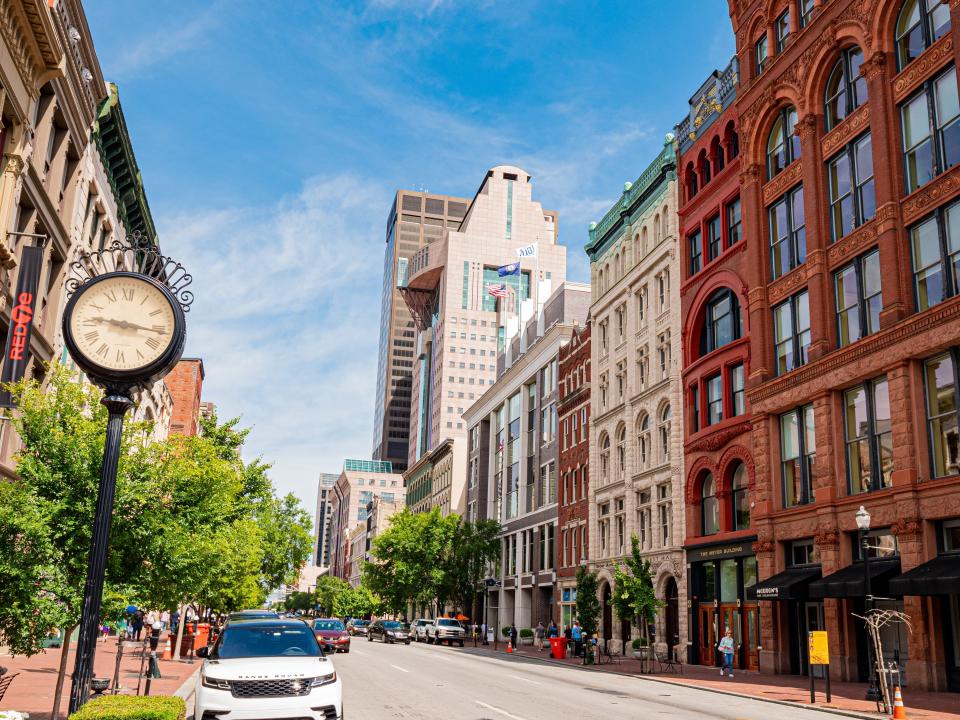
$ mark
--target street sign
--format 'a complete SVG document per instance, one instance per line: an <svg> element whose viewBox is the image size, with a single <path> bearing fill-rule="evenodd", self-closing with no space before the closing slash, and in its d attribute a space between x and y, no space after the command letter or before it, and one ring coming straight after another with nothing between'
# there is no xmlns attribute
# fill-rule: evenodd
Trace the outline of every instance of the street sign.
<svg viewBox="0 0 960 720"><path fill-rule="evenodd" d="M811 631L809 634L809 662L813 665L829 665L830 661L829 659L828 636L827 631Z"/></svg>

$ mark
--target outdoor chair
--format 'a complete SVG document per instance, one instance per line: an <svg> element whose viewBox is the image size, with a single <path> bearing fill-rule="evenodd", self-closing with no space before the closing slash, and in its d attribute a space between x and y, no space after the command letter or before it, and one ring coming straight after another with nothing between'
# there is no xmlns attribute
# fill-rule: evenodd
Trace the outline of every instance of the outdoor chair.
<svg viewBox="0 0 960 720"><path fill-rule="evenodd" d="M664 668L666 668L668 672L677 672L682 675L682 662L677 659L671 659L669 653L659 653L658 651L655 655L659 668L660 672L664 672Z"/></svg>
<svg viewBox="0 0 960 720"><path fill-rule="evenodd" d="M620 654L611 653L609 647L609 643L605 643L602 653L601 657L600 662L606 662L610 664L614 663L618 664L621 662L622 658Z"/></svg>
<svg viewBox="0 0 960 720"><path fill-rule="evenodd" d="M5 693L15 677L17 677L19 673L5 673L0 679L0 700L1 702L5 694Z"/></svg>

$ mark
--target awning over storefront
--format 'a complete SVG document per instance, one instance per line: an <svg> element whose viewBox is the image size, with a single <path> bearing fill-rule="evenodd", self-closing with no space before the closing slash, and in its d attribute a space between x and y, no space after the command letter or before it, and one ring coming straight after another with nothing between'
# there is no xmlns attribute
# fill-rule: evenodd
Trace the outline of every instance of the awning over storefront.
<svg viewBox="0 0 960 720"><path fill-rule="evenodd" d="M808 589L811 582L821 578L821 569L819 565L802 567L790 568L756 584L752 592L749 588L747 592L748 599L767 600L800 600L809 598Z"/></svg>
<svg viewBox="0 0 960 720"><path fill-rule="evenodd" d="M862 562L856 562L834 573L814 582L809 585L810 598L847 598L864 597L866 593L864 578L864 566ZM871 579L871 595L882 597L890 596L889 580L900 573L900 558L884 559L871 559L869 563L869 571Z"/></svg>
<svg viewBox="0 0 960 720"><path fill-rule="evenodd" d="M931 595L960 594L960 553L941 555L890 580L890 592L894 595L912 595L916 596Z"/></svg>

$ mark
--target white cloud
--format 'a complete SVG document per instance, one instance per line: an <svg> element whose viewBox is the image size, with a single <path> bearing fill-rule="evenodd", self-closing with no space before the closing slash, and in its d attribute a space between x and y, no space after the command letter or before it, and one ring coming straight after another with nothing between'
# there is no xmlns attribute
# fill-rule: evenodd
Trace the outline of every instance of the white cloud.
<svg viewBox="0 0 960 720"><path fill-rule="evenodd" d="M273 480L282 491L293 490L312 508L318 472L338 472L345 457L369 457L371 448L383 245L382 209L388 205L391 193L351 175L311 177L298 194L261 207L215 208L198 215L164 217L159 220L163 249L178 259L193 273L196 299L188 317L188 355L203 357L206 373L203 398L217 404L220 419L243 414L243 424L253 426L246 453L274 463Z"/></svg>
<svg viewBox="0 0 960 720"><path fill-rule="evenodd" d="M216 2L190 21L182 23L173 23L159 28L123 46L117 59L109 63L110 73L118 78L127 79L152 67L168 61L176 56L194 49L217 24L222 12L222 2Z"/></svg>

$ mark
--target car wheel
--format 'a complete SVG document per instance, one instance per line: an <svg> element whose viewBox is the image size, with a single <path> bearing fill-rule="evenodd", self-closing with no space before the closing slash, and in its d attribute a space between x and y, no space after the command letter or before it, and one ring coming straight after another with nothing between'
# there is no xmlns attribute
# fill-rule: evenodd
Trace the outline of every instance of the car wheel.
<svg viewBox="0 0 960 720"><path fill-rule="evenodd" d="M464 642L462 639L459 643L459 647L463 648L464 646Z"/></svg>
<svg viewBox="0 0 960 720"><path fill-rule="evenodd" d="M411 642L408 638L405 643L406 645L410 645Z"/></svg>
<svg viewBox="0 0 960 720"><path fill-rule="evenodd" d="M369 642L371 642L373 641L373 637L370 635L368 635L367 638Z"/></svg>

